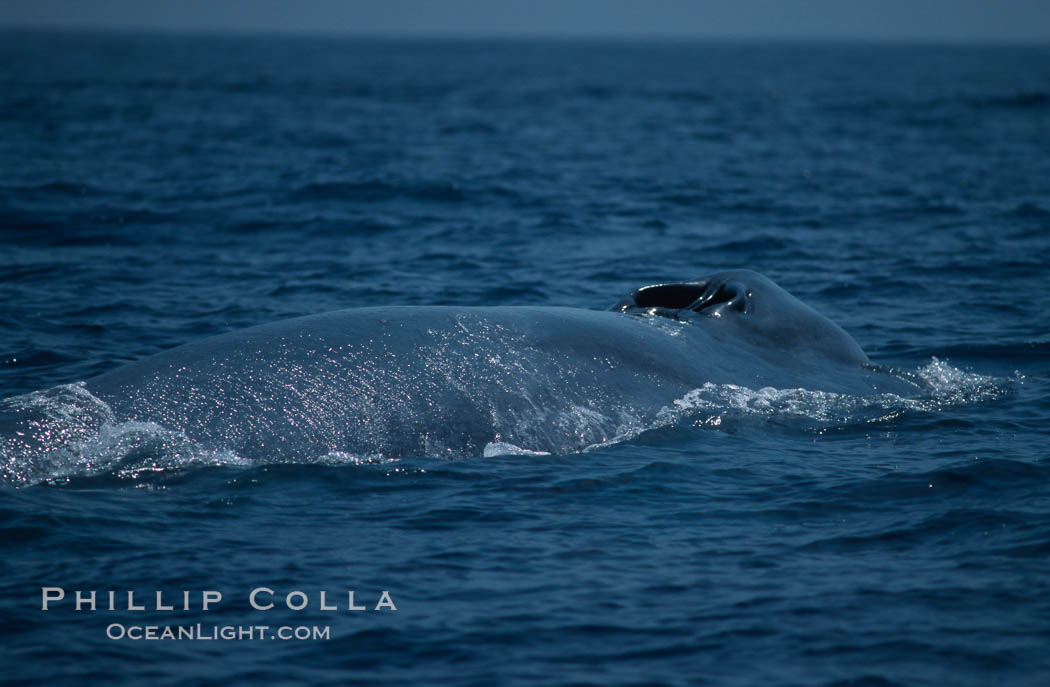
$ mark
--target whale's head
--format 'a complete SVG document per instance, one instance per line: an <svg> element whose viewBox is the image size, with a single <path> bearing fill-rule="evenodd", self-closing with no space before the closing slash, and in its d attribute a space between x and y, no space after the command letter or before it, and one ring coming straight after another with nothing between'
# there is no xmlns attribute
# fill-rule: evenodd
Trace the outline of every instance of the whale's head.
<svg viewBox="0 0 1050 687"><path fill-rule="evenodd" d="M745 341L753 346L794 357L806 357L837 361L844 364L867 365L870 361L855 340L840 327L781 288L767 277L751 270L733 270L713 274L690 281L646 286L628 294L613 309L622 312L647 316L660 316L688 322L705 329L715 338L728 341Z"/></svg>

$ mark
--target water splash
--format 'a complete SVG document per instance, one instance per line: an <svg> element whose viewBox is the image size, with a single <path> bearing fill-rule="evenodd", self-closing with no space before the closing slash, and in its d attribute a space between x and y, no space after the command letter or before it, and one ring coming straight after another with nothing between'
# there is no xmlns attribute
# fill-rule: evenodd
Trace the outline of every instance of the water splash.
<svg viewBox="0 0 1050 687"><path fill-rule="evenodd" d="M248 461L229 451L207 449L184 434L153 423L117 421L109 405L89 392L82 383L66 385L0 400L0 483L16 486L22 486L74 475L88 476L110 474L119 478L136 479L147 473L207 465L248 465Z"/></svg>
<svg viewBox="0 0 1050 687"><path fill-rule="evenodd" d="M0 400L0 484L23 486L78 476L108 475L123 480L138 481L152 475L205 466L252 466L258 462L222 448L205 446L182 433L150 422L118 422L109 405L91 394L81 382ZM962 405L990 401L1010 392L1009 380L963 371L935 358L911 374L926 385L927 393L917 399L890 394L859 396L803 389L750 388L731 384L703 384L652 414L621 413L618 421L577 406L553 419L549 416L537 417L535 427L518 427L520 437L539 439L553 430L589 443L581 450L591 451L617 444L658 428L684 426L722 429L744 419L839 426L884 422L910 412L934 413ZM334 451L291 462L325 465L372 465L396 460L389 456ZM550 455L547 451L531 448L520 438L513 444L497 437L484 446L481 456L524 455ZM593 442L594 435L609 437ZM612 424L616 431L605 430Z"/></svg>
<svg viewBox="0 0 1050 687"><path fill-rule="evenodd" d="M622 426L614 438L588 446L586 451L602 448L634 438L647 431L670 426L721 428L742 420L775 420L781 422L799 422L809 426L875 424L895 419L909 412L940 412L954 407L990 401L1009 393L1011 387L1008 380L962 370L934 357L929 363L908 374L923 384L926 394L915 399L889 393L861 396L799 388L783 389L768 387L757 389L731 384L706 384L689 392L658 412L654 421L649 424L630 423Z"/></svg>
<svg viewBox="0 0 1050 687"><path fill-rule="evenodd" d="M681 417L693 415L699 411L727 411L759 416L806 419L824 423L842 423L871 422L897 416L904 411L934 412L952 407L991 400L1006 392L1005 380L961 370L935 358L912 374L926 384L927 395L917 398L909 398L890 393L862 396L803 389L779 389L767 387L756 390L730 384L706 384L677 400L662 413L662 419L672 422Z"/></svg>
<svg viewBox="0 0 1050 687"><path fill-rule="evenodd" d="M483 457L488 458L509 455L531 455L535 456L544 455L551 455L550 452L530 450L507 442L495 441L488 443L483 450Z"/></svg>

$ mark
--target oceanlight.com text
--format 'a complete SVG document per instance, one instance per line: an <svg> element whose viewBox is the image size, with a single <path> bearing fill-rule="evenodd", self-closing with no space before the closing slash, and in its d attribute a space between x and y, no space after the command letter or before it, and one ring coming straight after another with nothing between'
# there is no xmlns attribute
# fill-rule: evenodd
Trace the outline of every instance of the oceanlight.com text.
<svg viewBox="0 0 1050 687"><path fill-rule="evenodd" d="M207 624L167 625L126 625L119 623L112 623L106 627L106 635L110 640L151 641L244 641L267 640L296 641L313 641L330 639L330 626L324 626L215 625Z"/></svg>

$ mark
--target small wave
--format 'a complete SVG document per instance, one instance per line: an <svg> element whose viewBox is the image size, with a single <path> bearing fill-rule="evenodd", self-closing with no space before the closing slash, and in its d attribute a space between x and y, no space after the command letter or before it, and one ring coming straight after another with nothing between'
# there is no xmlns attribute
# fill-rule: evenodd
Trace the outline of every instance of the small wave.
<svg viewBox="0 0 1050 687"><path fill-rule="evenodd" d="M1021 219L1033 219L1044 220L1050 217L1050 210L1040 204L1035 202L1026 201L1016 205L1009 211L1005 213L1006 216Z"/></svg>
<svg viewBox="0 0 1050 687"><path fill-rule="evenodd" d="M80 384L60 386L6 399L0 403L0 480L7 484L19 486L38 482L56 473L57 463L62 463L73 471L92 468L91 460L74 454L57 457L72 445L89 441L98 435L102 426L115 420L109 406L91 394Z"/></svg>
<svg viewBox="0 0 1050 687"><path fill-rule="evenodd" d="M61 386L0 400L0 483L12 486L23 486L77 476L111 475L119 478L136 480L146 474L207 465L245 465L249 462L229 451L209 450L180 432L170 430L153 423L135 422L117 422L111 408L78 383Z"/></svg>
<svg viewBox="0 0 1050 687"><path fill-rule="evenodd" d="M1035 109L1050 106L1050 92L1042 91L1020 91L1012 94L972 99L972 103L975 107L982 108L1023 109Z"/></svg>
<svg viewBox="0 0 1050 687"><path fill-rule="evenodd" d="M293 198L306 201L377 202L399 199L406 199L424 202L449 203L459 202L465 199L464 190L453 183L399 182L395 183L377 179L369 179L360 181L335 181L311 183L295 189L292 194Z"/></svg>
<svg viewBox="0 0 1050 687"><path fill-rule="evenodd" d="M962 343L937 348L938 353L945 356L962 358L968 360L988 360L1009 362L1016 365L1031 362L1038 362L1047 360L1050 356L1050 340L1044 339L1034 339L1029 341L999 342Z"/></svg>
<svg viewBox="0 0 1050 687"><path fill-rule="evenodd" d="M177 470L211 466L251 466L252 462L228 450L214 450L206 448L181 432L170 430L154 423L138 422L125 422L111 425L103 425L97 435L90 440L73 444L51 456L55 463L50 466L51 474L43 481L68 480L71 475L84 476L109 475L122 480L140 481L152 474L164 474Z"/></svg>
<svg viewBox="0 0 1050 687"><path fill-rule="evenodd" d="M483 457L488 458L509 455L531 455L535 456L546 455L552 455L548 452L531 450L506 442L494 441L487 444L483 450Z"/></svg>

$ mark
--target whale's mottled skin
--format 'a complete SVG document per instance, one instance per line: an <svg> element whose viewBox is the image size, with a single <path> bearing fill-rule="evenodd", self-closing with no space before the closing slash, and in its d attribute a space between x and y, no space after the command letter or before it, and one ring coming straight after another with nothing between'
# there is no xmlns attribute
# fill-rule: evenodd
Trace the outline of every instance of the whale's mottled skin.
<svg viewBox="0 0 1050 687"><path fill-rule="evenodd" d="M742 270L713 274L695 281L639 288L608 312L556 307L366 307L297 318L231 332L169 350L88 380L86 389L110 405L116 418L156 423L214 447L261 459L294 459L340 452L362 455L479 455L490 442L503 442L536 451L570 452L613 438L626 427L646 425L676 399L708 382L752 387L803 388L855 394L915 393L914 383L872 367L858 344L844 331L758 273Z"/></svg>

